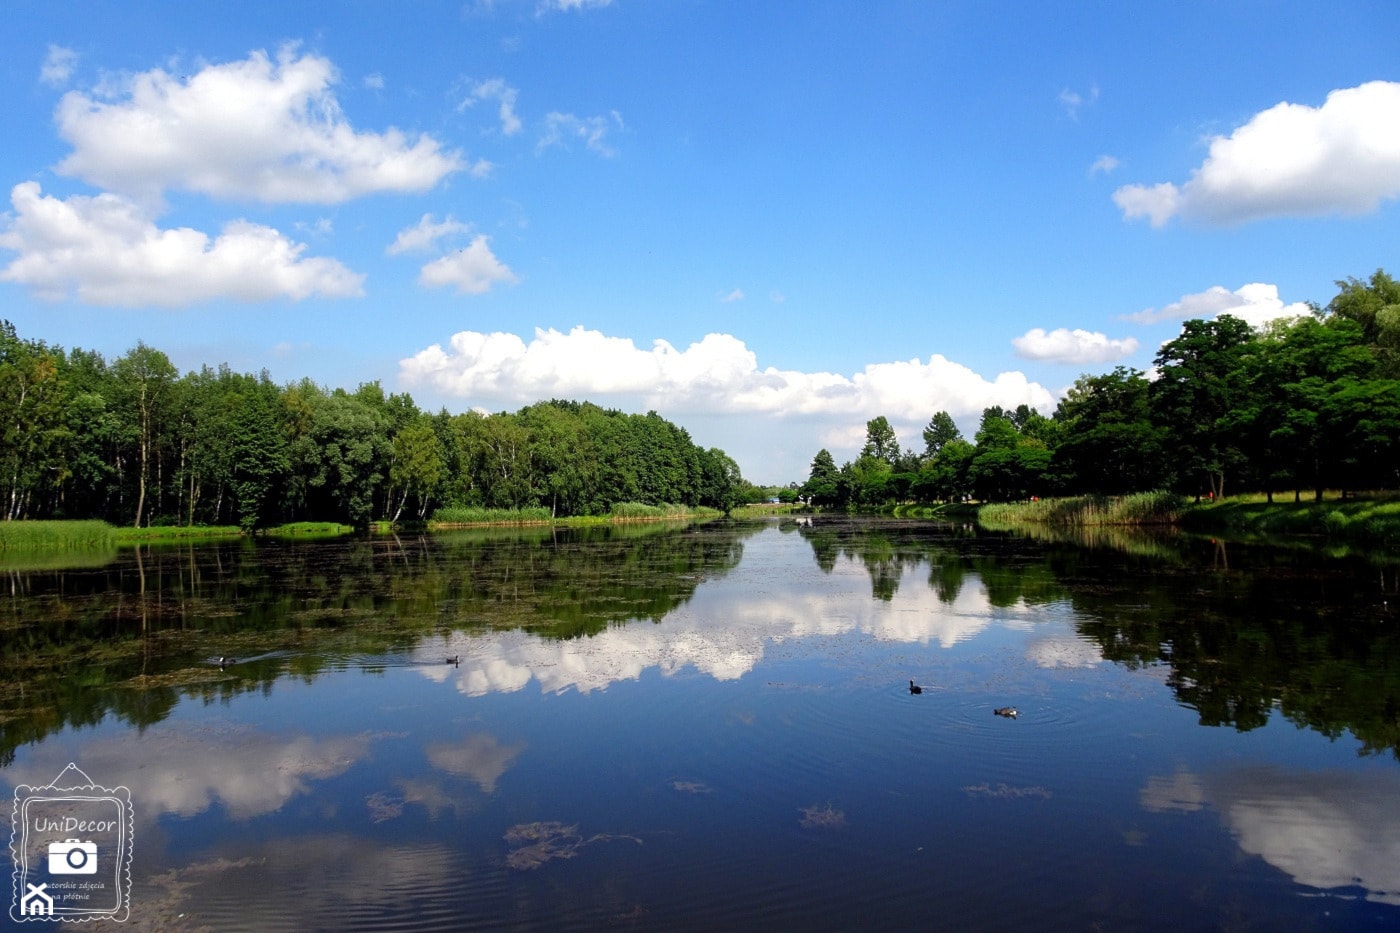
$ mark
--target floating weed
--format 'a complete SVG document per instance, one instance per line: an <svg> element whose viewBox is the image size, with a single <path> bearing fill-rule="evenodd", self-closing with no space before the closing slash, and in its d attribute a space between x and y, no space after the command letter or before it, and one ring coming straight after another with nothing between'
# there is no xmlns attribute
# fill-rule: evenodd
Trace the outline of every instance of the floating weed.
<svg viewBox="0 0 1400 933"><path fill-rule="evenodd" d="M554 859L567 859L575 857L582 848L595 842L628 839L642 845L642 840L634 836L610 834L596 834L585 839L578 831L578 824L569 825L554 821L517 824L509 829L504 837L507 844L514 847L507 855L507 866L516 870L533 870Z"/></svg>
<svg viewBox="0 0 1400 933"><path fill-rule="evenodd" d="M383 792L377 792L366 797L366 804L370 812L370 819L372 823L378 823L396 818L402 815L406 799L401 797L393 797Z"/></svg>
<svg viewBox="0 0 1400 933"><path fill-rule="evenodd" d="M805 829L840 829L846 825L846 817L844 811L836 810L828 803L825 807L818 805L799 809L803 816L799 824Z"/></svg>
<svg viewBox="0 0 1400 933"><path fill-rule="evenodd" d="M978 785L965 786L961 789L970 796L994 799L1021 799L1026 798L1049 799L1052 795L1051 791L1041 786L1019 787L1012 786L1002 783L997 784L995 788L984 782Z"/></svg>

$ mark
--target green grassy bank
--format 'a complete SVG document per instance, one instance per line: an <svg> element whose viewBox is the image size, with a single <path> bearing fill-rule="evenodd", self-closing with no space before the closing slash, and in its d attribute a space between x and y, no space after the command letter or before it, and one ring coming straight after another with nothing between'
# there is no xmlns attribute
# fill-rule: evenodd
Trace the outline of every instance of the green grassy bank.
<svg viewBox="0 0 1400 933"><path fill-rule="evenodd" d="M117 530L106 522L94 521L0 521L0 551L11 552L81 550L112 550L118 545Z"/></svg>
<svg viewBox="0 0 1400 933"><path fill-rule="evenodd" d="M995 503L982 506L978 512L978 522L988 527L1013 526L1017 524L1042 524L1066 527L1117 525L1148 526L1170 526L1178 523L1185 507L1183 498L1173 493L1158 491L1118 497L1091 496L1045 499L1024 503Z"/></svg>
<svg viewBox="0 0 1400 933"><path fill-rule="evenodd" d="M1262 496L1243 496L1210 503L1202 503L1188 507L1181 516L1180 527L1195 531L1271 536L1310 536L1370 545L1400 546L1400 498L1378 497L1325 499L1320 502L1266 502Z"/></svg>
<svg viewBox="0 0 1400 933"><path fill-rule="evenodd" d="M1400 546L1400 498L1384 496L1354 498L1325 498L1320 502L1267 501L1263 495L1241 496L1214 502L1191 503L1170 493L1157 492L1121 497L1076 497L1024 503L984 505L978 513L978 523L993 529L1013 528L1018 525L1047 525L1061 527L1112 526L1171 526L1198 532L1274 538L1283 537L1311 537L1376 546Z"/></svg>

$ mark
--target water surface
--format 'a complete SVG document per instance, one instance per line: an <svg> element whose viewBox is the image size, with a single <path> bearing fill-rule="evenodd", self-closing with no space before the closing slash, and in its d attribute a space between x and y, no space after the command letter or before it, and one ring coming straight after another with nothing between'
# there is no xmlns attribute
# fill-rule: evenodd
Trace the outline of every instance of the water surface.
<svg viewBox="0 0 1400 933"><path fill-rule="evenodd" d="M101 784L129 786L135 802L133 928L206 929L1016 929L1394 929L1400 926L1400 649L1394 563L1201 541L1056 543L915 522L823 521L459 534L423 538L239 543L124 552L105 566L9 571L0 624L0 784L46 783L72 760Z"/></svg>

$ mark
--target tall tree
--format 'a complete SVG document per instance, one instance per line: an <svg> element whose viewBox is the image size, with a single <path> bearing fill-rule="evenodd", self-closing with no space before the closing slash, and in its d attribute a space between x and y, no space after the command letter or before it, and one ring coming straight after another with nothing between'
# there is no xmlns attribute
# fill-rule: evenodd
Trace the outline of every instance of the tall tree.
<svg viewBox="0 0 1400 933"><path fill-rule="evenodd" d="M867 422L866 442L862 451L862 456L872 457L882 461L892 467L898 460L900 452L895 432L885 416L878 416Z"/></svg>
<svg viewBox="0 0 1400 933"><path fill-rule="evenodd" d="M950 414L946 411L939 411L930 419L929 423L923 430L923 438L925 442L925 450L924 457L929 458L936 457L950 441L961 439L962 435Z"/></svg>
<svg viewBox="0 0 1400 933"><path fill-rule="evenodd" d="M145 511L152 462L156 455L162 423L178 373L164 353L138 341L136 347L115 361L113 370L119 395L119 404L133 422L139 470L133 525L140 528Z"/></svg>
<svg viewBox="0 0 1400 933"><path fill-rule="evenodd" d="M1245 358L1259 347L1249 323L1228 314L1211 321L1193 320L1185 322L1180 336L1164 344L1154 360L1159 376L1150 389L1155 420L1167 427L1181 476L1199 476L1215 498L1224 496L1226 479L1248 463L1248 421L1255 416L1256 398L1251 395L1250 366Z"/></svg>

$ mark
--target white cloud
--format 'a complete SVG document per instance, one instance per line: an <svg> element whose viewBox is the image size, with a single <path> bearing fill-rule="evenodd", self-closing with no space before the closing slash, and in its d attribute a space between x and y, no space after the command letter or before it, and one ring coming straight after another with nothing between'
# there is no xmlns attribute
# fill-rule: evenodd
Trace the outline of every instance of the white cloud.
<svg viewBox="0 0 1400 933"><path fill-rule="evenodd" d="M1101 363L1120 359L1136 351L1140 345L1134 337L1112 339L1102 333L1076 329L1059 328L1049 332L1041 328L1033 328L1024 335L1013 339L1012 343L1018 356L1025 359L1072 364Z"/></svg>
<svg viewBox="0 0 1400 933"><path fill-rule="evenodd" d="M1097 158L1090 166L1088 173L1091 177L1101 174L1109 174L1119 167L1120 163L1118 159L1110 155L1105 154Z"/></svg>
<svg viewBox="0 0 1400 933"><path fill-rule="evenodd" d="M496 283L514 284L519 281L517 276L506 266L500 262L490 249L488 235L477 235L467 247L430 262L420 270L420 283L428 287L454 286L459 294L484 294Z"/></svg>
<svg viewBox="0 0 1400 933"><path fill-rule="evenodd" d="M602 8L610 5L613 0L541 0L538 8L540 12L583 10L593 8Z"/></svg>
<svg viewBox="0 0 1400 933"><path fill-rule="evenodd" d="M497 78L472 83L467 96L462 102L458 109L470 107L479 101L493 100L497 102L502 134L507 136L516 135L522 128L522 124L514 109L518 96L518 90L507 85L503 79Z"/></svg>
<svg viewBox="0 0 1400 933"><path fill-rule="evenodd" d="M282 298L360 296L363 278L331 258L303 258L305 248L274 229L240 220L227 224L216 239L188 227L161 229L135 203L114 194L63 199L43 195L37 182L24 182L12 189L13 217L0 234L0 248L20 254L0 272L0 280L25 285L44 300L61 300L70 296L90 305L180 307L220 298L251 302Z"/></svg>
<svg viewBox="0 0 1400 933"><path fill-rule="evenodd" d="M606 141L607 134L613 127L622 128L623 124L620 114L612 110L610 117L597 116L580 118L572 114L552 112L546 115L544 129L536 146L537 153L555 146L567 148L571 141L580 141L589 149L605 157L612 157L616 152Z"/></svg>
<svg viewBox="0 0 1400 933"><path fill-rule="evenodd" d="M1212 319L1227 313L1257 327L1275 319L1295 317L1310 314L1310 307L1301 301L1284 305L1279 297L1277 285L1251 282L1232 292L1221 286L1214 286L1202 292L1186 295L1160 309L1150 308L1122 317L1140 324L1152 324L1161 322L1194 319Z"/></svg>
<svg viewBox="0 0 1400 933"><path fill-rule="evenodd" d="M385 87L385 80L382 74L376 72L366 75L362 81L363 86L370 89L381 90Z"/></svg>
<svg viewBox="0 0 1400 933"><path fill-rule="evenodd" d="M1375 210L1381 202L1400 197L1400 82L1374 81L1356 87L1331 91L1320 108L1284 102L1259 113L1229 135L1211 138L1208 157L1185 184L1129 185L1118 189L1112 196L1128 220L1144 216L1157 228L1175 216L1218 224L1240 223L1274 216L1366 213Z"/></svg>
<svg viewBox="0 0 1400 933"><path fill-rule="evenodd" d="M453 220L449 214L441 223L434 222L432 214L428 213L423 215L417 225L400 231L395 240L386 250L387 255L397 255L405 252L431 250L439 239L451 235L470 232L472 226Z"/></svg>
<svg viewBox="0 0 1400 933"><path fill-rule="evenodd" d="M50 43L40 71L40 80L44 83L55 87L60 86L67 82L76 66L78 59L78 53L74 50Z"/></svg>
<svg viewBox="0 0 1400 933"><path fill-rule="evenodd" d="M727 293L721 293L720 300L726 303L731 303L741 301L745 298L745 293L740 288L736 288Z"/></svg>
<svg viewBox="0 0 1400 933"><path fill-rule="evenodd" d="M380 133L355 130L344 116L331 89L338 79L330 60L311 54L297 56L289 46L274 61L258 50L244 60L207 66L187 77L176 77L159 68L125 79L113 100L72 90L62 98L55 115L59 134L75 148L56 169L106 189L154 202L167 189L184 189L220 198L257 199L266 202L335 203L375 192L422 192L465 166L457 151L444 151L438 142L425 134L412 141L396 128Z"/></svg>
<svg viewBox="0 0 1400 933"><path fill-rule="evenodd" d="M1178 212L1182 195L1175 185L1168 183L1162 183L1151 187L1136 185L1123 186L1116 190L1112 196L1113 200L1123 212L1125 219L1131 220L1146 216L1153 228L1160 228Z"/></svg>
<svg viewBox="0 0 1400 933"><path fill-rule="evenodd" d="M782 303L786 301L786 295L782 292L776 289L771 291L769 296L771 301L775 303Z"/></svg>
<svg viewBox="0 0 1400 933"><path fill-rule="evenodd" d="M579 326L566 333L538 328L529 344L513 333L462 331L452 336L447 349L435 344L400 362L400 376L407 385L428 387L446 395L516 402L555 397L625 396L646 407L669 411L766 414L778 416L837 416L854 421L883 414L894 420L925 423L932 412L945 409L956 417L978 413L993 403L1013 408L1022 403L1047 411L1055 402L1051 393L1019 372L1006 372L991 381L935 353L930 359L870 364L853 376L758 368L756 357L738 337L713 333L682 351L658 338L649 350L638 348L630 339L613 337Z"/></svg>
<svg viewBox="0 0 1400 933"><path fill-rule="evenodd" d="M1090 88L1088 95L1082 95L1075 91L1068 89L1062 90L1058 96L1058 100L1068 116L1074 120L1078 119L1079 110L1084 106L1096 102L1099 96L1099 88L1095 85Z"/></svg>

